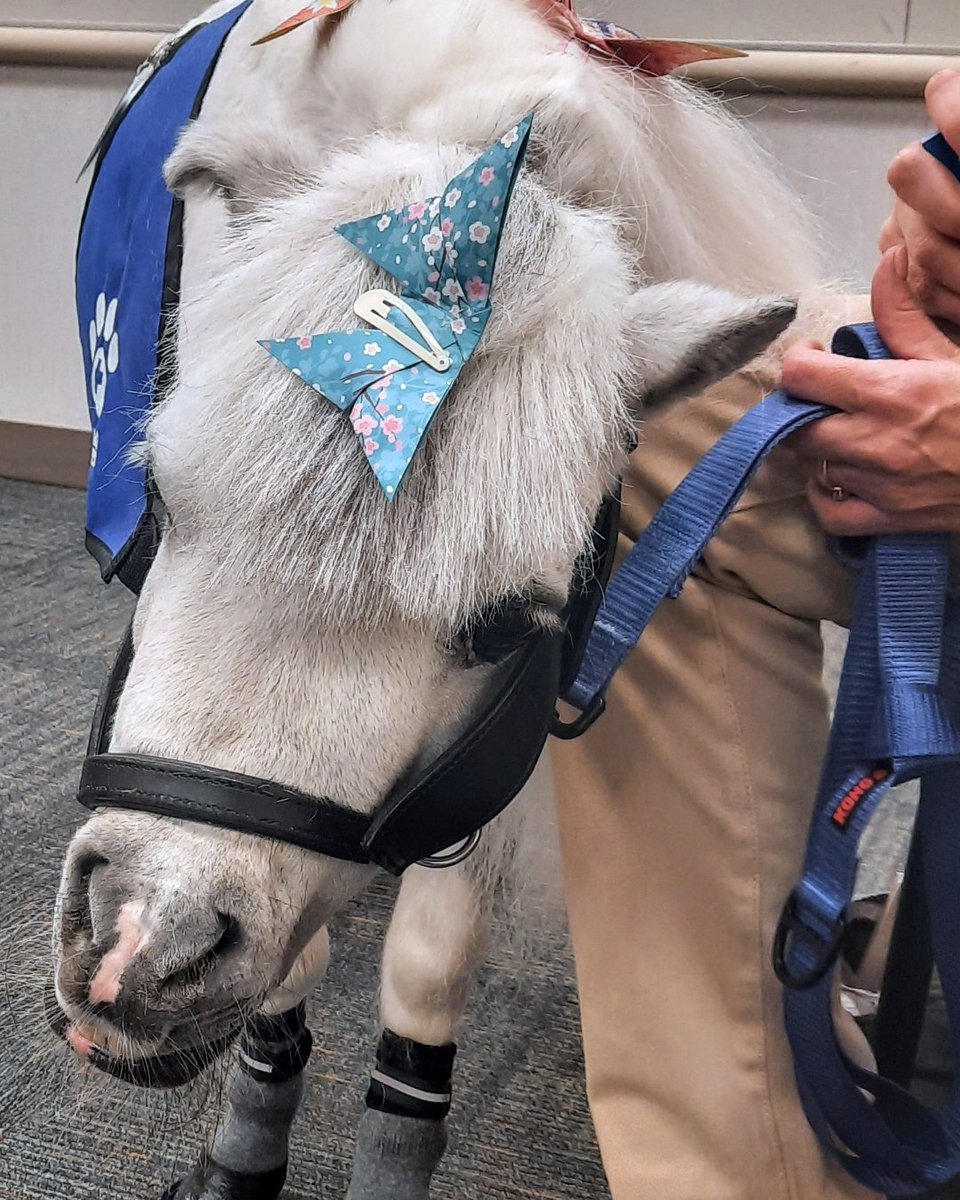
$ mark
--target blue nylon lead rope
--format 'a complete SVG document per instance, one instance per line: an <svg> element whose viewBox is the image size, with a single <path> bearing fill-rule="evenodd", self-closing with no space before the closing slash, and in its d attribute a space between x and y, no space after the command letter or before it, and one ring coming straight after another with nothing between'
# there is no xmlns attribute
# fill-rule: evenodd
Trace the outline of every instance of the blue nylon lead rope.
<svg viewBox="0 0 960 1200"><path fill-rule="evenodd" d="M919 886L925 888L933 952L946 1004L954 1063L960 1063L960 599L948 590L948 538L939 534L870 539L866 552L829 746L818 793L801 880L785 904L773 957L785 990L785 1016L803 1108L822 1142L860 1184L891 1197L918 1194L960 1175L960 1071L947 1106L937 1113L925 1108L897 1083L855 1065L840 1047L833 1021L834 968L855 883L860 839L882 798L898 783L919 778L922 787L916 829L920 850ZM776 393L751 410L707 455L661 508L608 588L579 673L566 698L585 711L596 711L615 673L631 651L662 600L676 596L715 531L739 499L763 458L788 435L833 411ZM890 357L873 325L841 329L834 342L835 352L875 359ZM960 160L939 134L925 144L929 152L960 178Z"/></svg>
<svg viewBox="0 0 960 1200"><path fill-rule="evenodd" d="M711 449L669 497L640 537L608 586L593 627L579 672L563 699L586 712L604 696L617 670L626 660L662 601L676 596L719 527L733 509L766 456L789 435L835 410L793 399L778 391L753 408Z"/></svg>

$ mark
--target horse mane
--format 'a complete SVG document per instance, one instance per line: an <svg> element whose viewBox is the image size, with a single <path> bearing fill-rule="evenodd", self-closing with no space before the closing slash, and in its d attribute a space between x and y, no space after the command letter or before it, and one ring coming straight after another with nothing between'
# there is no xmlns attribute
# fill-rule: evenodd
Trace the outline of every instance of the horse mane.
<svg viewBox="0 0 960 1200"><path fill-rule="evenodd" d="M298 47L227 50L200 120L187 133L170 167L205 229L204 270L185 274L176 385L149 425L147 451L181 537L201 540L211 559L209 587L246 582L300 596L329 626L374 628L395 620L425 622L445 635L478 608L516 592L563 596L574 558L586 541L601 497L620 469L643 389L644 363L636 361L622 317L629 297L642 285L681 276L748 295L806 292L821 273L806 216L744 130L715 102L679 80L638 78L567 47L519 0L363 0L347 14L328 47L300 31ZM384 501L344 416L272 362L257 341L352 327L352 302L363 289L379 284L377 272L333 232L333 225L440 192L452 176L529 109L536 111L534 135L504 235L491 320L483 345L440 412L396 501ZM286 12L285 0L257 0L241 26L251 30ZM268 90L270 103L237 105L238 91ZM266 110L284 113L284 129L262 119Z"/></svg>

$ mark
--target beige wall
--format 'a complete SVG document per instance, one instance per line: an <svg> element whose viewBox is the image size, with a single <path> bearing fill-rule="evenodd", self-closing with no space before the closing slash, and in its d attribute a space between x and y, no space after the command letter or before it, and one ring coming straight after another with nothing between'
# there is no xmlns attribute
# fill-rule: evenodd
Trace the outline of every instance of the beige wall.
<svg viewBox="0 0 960 1200"><path fill-rule="evenodd" d="M734 40L817 43L895 44L960 46L960 7L955 0L800 0L794 3L757 0L580 0L579 6L584 13L610 17L652 36L707 37ZM0 0L0 22L138 28L175 28L203 5L204 0ZM300 0L291 0L291 12L300 7Z"/></svg>
<svg viewBox="0 0 960 1200"><path fill-rule="evenodd" d="M654 37L694 37L753 42L801 43L960 46L960 7L955 0L803 0L792 3L752 0L671 0L653 4L637 0L599 0L594 6L627 25Z"/></svg>
<svg viewBox="0 0 960 1200"><path fill-rule="evenodd" d="M130 73L124 70L0 66L0 322L7 352L0 378L0 419L84 428L86 420L72 303L72 269L75 235L86 188L73 180ZM885 164L898 147L926 130L922 107L917 101L807 97L763 97L755 95L735 103L821 219L825 238L836 250L837 273L866 280L873 264L875 236L888 203L884 181ZM182 13L191 6L186 0L95 0L101 12L121 11L131 18L151 10ZM0 0L0 13L76 11L86 0ZM871 0L865 10L895 9L902 0ZM691 8L707 12L728 4L699 0ZM651 9L646 28L655 31L657 7L667 9L666 2ZM685 0L672 0L668 8L682 16ZM636 11L636 0L620 0L618 9ZM729 10L741 7L729 0Z"/></svg>
<svg viewBox="0 0 960 1200"><path fill-rule="evenodd" d="M177 28L204 7L206 0L0 0L0 23L16 23L79 27L172 29ZM291 12L300 7L299 0L293 0Z"/></svg>

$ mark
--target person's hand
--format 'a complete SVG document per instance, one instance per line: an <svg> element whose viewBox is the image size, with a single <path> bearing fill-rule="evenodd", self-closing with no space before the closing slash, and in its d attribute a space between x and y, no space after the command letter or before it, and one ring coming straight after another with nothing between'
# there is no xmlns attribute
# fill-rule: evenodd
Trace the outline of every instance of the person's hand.
<svg viewBox="0 0 960 1200"><path fill-rule="evenodd" d="M960 184L947 169L927 152L918 140L895 156L888 172L888 180L897 196L893 213L884 226L880 236L881 252L902 245L907 249L909 266L907 279L926 312L960 326ZM926 88L926 103L932 125L940 130L954 150L960 152L960 72L942 71L932 78Z"/></svg>
<svg viewBox="0 0 960 1200"><path fill-rule="evenodd" d="M813 510L825 529L833 534L850 535L946 530L960 533L960 349L946 337L923 311L908 282L908 248L900 246L886 252L874 279L872 298L875 322L891 353L903 361L868 361L832 355L813 342L793 346L784 359L782 387L797 397L834 406L842 412L818 422L790 438Z"/></svg>

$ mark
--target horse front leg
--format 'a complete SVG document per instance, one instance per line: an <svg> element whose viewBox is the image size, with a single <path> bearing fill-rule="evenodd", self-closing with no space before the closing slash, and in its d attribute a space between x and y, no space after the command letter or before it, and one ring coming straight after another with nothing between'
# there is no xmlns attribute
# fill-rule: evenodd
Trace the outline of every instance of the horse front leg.
<svg viewBox="0 0 960 1200"><path fill-rule="evenodd" d="M381 986L381 1038L357 1138L353 1170L347 1200L429 1200L431 1181L447 1145L446 1118L450 1107L456 1031L463 1013L472 979L485 954L489 922L486 903L466 865L436 871L416 866L406 872L386 937Z"/></svg>
<svg viewBox="0 0 960 1200"><path fill-rule="evenodd" d="M329 939L325 928L314 937L274 1008L282 1011L256 1013L247 1023L234 1060L227 1070L223 1105L210 1146L187 1177L167 1190L162 1200L278 1200L286 1179L290 1131L303 1095L305 1069L313 1042L306 1025L304 1000L296 1000L310 990L325 970L329 956Z"/></svg>

